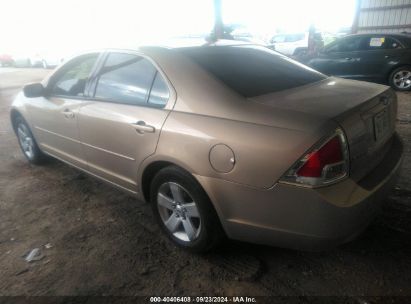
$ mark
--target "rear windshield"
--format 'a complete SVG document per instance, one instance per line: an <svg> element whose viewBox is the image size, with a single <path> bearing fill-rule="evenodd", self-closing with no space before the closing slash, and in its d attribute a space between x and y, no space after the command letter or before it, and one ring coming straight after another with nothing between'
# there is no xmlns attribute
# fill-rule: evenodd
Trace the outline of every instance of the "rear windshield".
<svg viewBox="0 0 411 304"><path fill-rule="evenodd" d="M229 87L245 97L253 97L296 87L319 81L326 78L326 76L287 57L264 47L249 45L243 45L239 46L216 46L185 48L181 48L180 51L188 56L203 68L213 75Z"/></svg>

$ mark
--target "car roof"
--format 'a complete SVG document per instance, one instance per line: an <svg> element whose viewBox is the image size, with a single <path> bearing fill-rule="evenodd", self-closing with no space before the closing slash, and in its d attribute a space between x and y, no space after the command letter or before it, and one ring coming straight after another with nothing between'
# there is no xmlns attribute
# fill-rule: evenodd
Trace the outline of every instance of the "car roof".
<svg viewBox="0 0 411 304"><path fill-rule="evenodd" d="M197 38L190 38L172 39L155 42L130 45L120 46L118 45L114 47L105 48L105 50L115 49L134 50L139 50L150 47L153 47L169 49L175 49L189 47L197 47L220 46L229 46L244 45L251 44L250 42L246 42L238 40L221 39L213 41L208 41L202 37Z"/></svg>
<svg viewBox="0 0 411 304"><path fill-rule="evenodd" d="M255 44L257 43L252 43L245 41L237 40L221 39L213 41L207 41L203 39L200 41L201 40L195 41L173 41L166 43L161 43L157 45L146 45L149 46L156 46L170 49L191 48L202 48L206 47L225 46L231 46L246 45Z"/></svg>
<svg viewBox="0 0 411 304"><path fill-rule="evenodd" d="M401 39L401 38L410 39L411 37L411 33L408 34L404 33L390 33L379 32L375 33L369 33L351 34L342 37L348 37L367 36L389 36Z"/></svg>
<svg viewBox="0 0 411 304"><path fill-rule="evenodd" d="M378 32L376 33L369 33L353 34L347 35L340 38L335 41L338 41L343 38L354 37L360 37L379 36L389 36L394 38L398 40L401 44L407 48L411 48L411 33L407 34L408 33L390 33Z"/></svg>
<svg viewBox="0 0 411 304"><path fill-rule="evenodd" d="M104 48L90 49L80 51L72 54L67 58L66 62L76 58L80 56L95 53L111 52L122 51L134 51L144 53L150 53L150 51L157 49L161 49L165 51L170 50L175 50L187 48L200 48L198 49L209 47L225 47L245 45L259 45L258 43L245 41L233 40L222 39L211 42L207 42L204 38L192 38L188 39L184 38L185 39L175 39L163 41L159 43L152 43L124 45L119 45L109 46Z"/></svg>

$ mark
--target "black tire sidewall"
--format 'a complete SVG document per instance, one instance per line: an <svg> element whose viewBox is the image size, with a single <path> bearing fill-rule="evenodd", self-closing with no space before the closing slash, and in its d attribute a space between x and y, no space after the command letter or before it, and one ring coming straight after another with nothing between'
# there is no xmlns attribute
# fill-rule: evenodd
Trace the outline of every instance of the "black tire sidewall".
<svg viewBox="0 0 411 304"><path fill-rule="evenodd" d="M206 193L195 179L190 174L179 168L174 166L170 166L160 170L151 183L150 194L150 201L153 211L155 217L160 226L167 236L177 245L192 252L206 252L216 247L222 237L222 230L216 213ZM200 214L202 227L199 236L196 240L189 242L182 241L171 234L165 226L160 216L157 204L157 194L160 186L167 182L174 182L180 185L186 190L187 190L194 201L195 201Z"/></svg>

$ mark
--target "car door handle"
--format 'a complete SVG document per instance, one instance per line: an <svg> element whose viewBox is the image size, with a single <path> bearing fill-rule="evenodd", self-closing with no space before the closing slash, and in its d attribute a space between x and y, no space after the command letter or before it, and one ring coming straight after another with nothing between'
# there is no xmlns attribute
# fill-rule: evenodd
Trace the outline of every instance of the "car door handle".
<svg viewBox="0 0 411 304"><path fill-rule="evenodd" d="M67 118L74 118L75 116L74 112L73 112L69 109L65 109L63 112L64 116Z"/></svg>
<svg viewBox="0 0 411 304"><path fill-rule="evenodd" d="M343 58L348 61L350 60L353 60L353 58L349 57L345 57L347 58Z"/></svg>
<svg viewBox="0 0 411 304"><path fill-rule="evenodd" d="M139 121L135 123L132 123L133 127L137 130L137 132L141 134L146 133L154 133L155 131L155 127L148 125L143 121Z"/></svg>

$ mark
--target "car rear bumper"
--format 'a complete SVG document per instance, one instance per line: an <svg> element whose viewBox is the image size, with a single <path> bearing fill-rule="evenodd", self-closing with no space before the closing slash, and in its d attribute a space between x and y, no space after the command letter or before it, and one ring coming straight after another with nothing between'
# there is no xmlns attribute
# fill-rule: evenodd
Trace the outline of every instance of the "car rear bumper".
<svg viewBox="0 0 411 304"><path fill-rule="evenodd" d="M356 182L349 178L339 183L325 187L314 189L283 184L279 183L267 190L257 189L226 181L198 176L196 176L209 195L213 202L228 237L237 240L289 248L309 250L323 250L350 240L363 231L379 212L384 199L395 184L402 161L402 144L399 138L395 135L391 148L378 166L364 178L360 181Z"/></svg>

